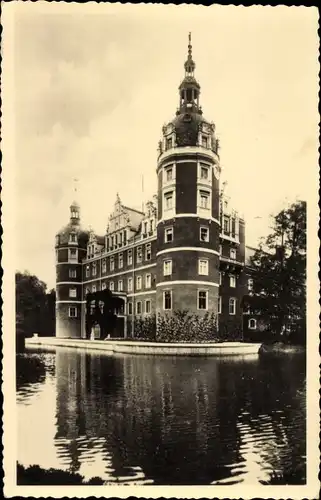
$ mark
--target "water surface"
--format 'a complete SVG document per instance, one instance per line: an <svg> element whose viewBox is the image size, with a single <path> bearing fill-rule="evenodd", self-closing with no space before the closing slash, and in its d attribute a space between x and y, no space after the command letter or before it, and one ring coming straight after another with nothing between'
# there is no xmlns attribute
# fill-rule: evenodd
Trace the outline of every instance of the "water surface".
<svg viewBox="0 0 321 500"><path fill-rule="evenodd" d="M270 471L289 472L305 465L305 359L300 355L267 361L254 357L205 358L110 355L58 347L50 350L27 349L27 361L37 357L42 367L35 378L20 374L17 390L18 416L18 461L26 466L36 464L46 468L54 467L79 473L87 479L98 475L109 483L134 484L231 484L240 483L252 485L268 479Z"/></svg>

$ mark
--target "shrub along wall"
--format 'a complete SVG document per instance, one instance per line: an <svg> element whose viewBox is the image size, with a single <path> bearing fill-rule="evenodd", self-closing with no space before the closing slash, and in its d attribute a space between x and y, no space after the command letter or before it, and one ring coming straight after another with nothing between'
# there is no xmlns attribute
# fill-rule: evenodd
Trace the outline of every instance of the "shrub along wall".
<svg viewBox="0 0 321 500"><path fill-rule="evenodd" d="M219 331L217 325L217 317L212 313L207 313L202 317L192 314L187 311L176 311L171 315L159 316L153 315L143 318L136 318L133 326L131 322L128 323L128 336L131 336L132 329L134 330L133 334L134 340L166 342L197 342L201 343L210 342L235 341L243 340L242 329L241 324L235 321L220 326Z"/></svg>

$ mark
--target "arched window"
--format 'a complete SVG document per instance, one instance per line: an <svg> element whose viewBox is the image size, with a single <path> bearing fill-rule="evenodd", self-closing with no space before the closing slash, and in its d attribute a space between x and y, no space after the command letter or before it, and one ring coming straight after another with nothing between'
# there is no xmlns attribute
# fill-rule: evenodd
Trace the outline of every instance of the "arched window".
<svg viewBox="0 0 321 500"><path fill-rule="evenodd" d="M257 323L256 319L252 318L250 319L249 320L248 325L249 329L256 329L257 327Z"/></svg>

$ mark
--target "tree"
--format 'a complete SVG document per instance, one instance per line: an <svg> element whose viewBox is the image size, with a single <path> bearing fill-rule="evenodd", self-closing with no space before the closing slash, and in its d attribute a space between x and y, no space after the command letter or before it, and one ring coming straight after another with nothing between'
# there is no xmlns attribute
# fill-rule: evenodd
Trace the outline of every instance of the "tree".
<svg viewBox="0 0 321 500"><path fill-rule="evenodd" d="M297 201L274 217L273 226L273 231L260 246L251 259L251 264L253 275L253 292L246 301L252 312L257 313L267 322L275 333L280 336L286 326L291 324L301 328L302 334L305 330L306 308L306 201Z"/></svg>
<svg viewBox="0 0 321 500"><path fill-rule="evenodd" d="M17 272L15 277L16 285L16 330L17 334L22 334L27 337L35 333L47 336L54 334L55 322L55 291L46 292L47 287L45 283L35 276L27 272Z"/></svg>

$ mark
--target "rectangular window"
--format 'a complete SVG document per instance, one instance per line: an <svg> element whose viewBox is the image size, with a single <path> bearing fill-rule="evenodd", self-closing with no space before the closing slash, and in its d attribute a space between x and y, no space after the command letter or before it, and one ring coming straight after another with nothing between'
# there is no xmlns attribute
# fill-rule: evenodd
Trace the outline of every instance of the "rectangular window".
<svg viewBox="0 0 321 500"><path fill-rule="evenodd" d="M110 259L110 271L113 271L115 267L114 256L111 256Z"/></svg>
<svg viewBox="0 0 321 500"><path fill-rule="evenodd" d="M151 312L151 302L150 300L146 300L145 303L145 313L148 314Z"/></svg>
<svg viewBox="0 0 321 500"><path fill-rule="evenodd" d="M166 276L171 275L172 273L172 260L165 260L163 263L163 275Z"/></svg>
<svg viewBox="0 0 321 500"><path fill-rule="evenodd" d="M222 255L222 245L219 245L219 254Z"/></svg>
<svg viewBox="0 0 321 500"><path fill-rule="evenodd" d="M145 288L151 288L151 274L146 274L145 277Z"/></svg>
<svg viewBox="0 0 321 500"><path fill-rule="evenodd" d="M72 298L76 298L77 296L77 290L74 288L70 288L69 291L69 297Z"/></svg>
<svg viewBox="0 0 321 500"><path fill-rule="evenodd" d="M95 293L96 291L96 285L93 285L92 288L92 293Z"/></svg>
<svg viewBox="0 0 321 500"><path fill-rule="evenodd" d="M230 287L235 288L236 286L236 276L232 275L230 275Z"/></svg>
<svg viewBox="0 0 321 500"><path fill-rule="evenodd" d="M102 273L106 273L106 259L103 259L102 262Z"/></svg>
<svg viewBox="0 0 321 500"><path fill-rule="evenodd" d="M102 282L101 289L104 290L106 289L106 283L104 282Z"/></svg>
<svg viewBox="0 0 321 500"><path fill-rule="evenodd" d="M142 284L142 280L141 276L137 276L136 279L136 288L137 290L141 290Z"/></svg>
<svg viewBox="0 0 321 500"><path fill-rule="evenodd" d="M199 259L198 264L198 274L201 275L208 275L208 259Z"/></svg>
<svg viewBox="0 0 321 500"><path fill-rule="evenodd" d="M219 285L222 285L222 274L223 273L219 272Z"/></svg>
<svg viewBox="0 0 321 500"><path fill-rule="evenodd" d="M132 277L129 277L128 280L128 292L131 292L133 289L133 281Z"/></svg>
<svg viewBox="0 0 321 500"><path fill-rule="evenodd" d="M198 293L198 309L201 310L207 310L208 308L208 292L203 290L199 290Z"/></svg>
<svg viewBox="0 0 321 500"><path fill-rule="evenodd" d="M136 302L136 314L141 314L142 312L142 305L141 301L137 301L139 302Z"/></svg>
<svg viewBox="0 0 321 500"><path fill-rule="evenodd" d="M128 302L128 314L131 315L133 314L133 306L132 302Z"/></svg>
<svg viewBox="0 0 321 500"><path fill-rule="evenodd" d="M202 146L205 148L209 147L208 146L208 137L203 135L202 138Z"/></svg>
<svg viewBox="0 0 321 500"><path fill-rule="evenodd" d="M97 275L97 268L96 263L93 263L92 266L92 275L95 276Z"/></svg>
<svg viewBox="0 0 321 500"><path fill-rule="evenodd" d="M230 259L232 260L236 260L236 250L234 249L230 249Z"/></svg>
<svg viewBox="0 0 321 500"><path fill-rule="evenodd" d="M69 277L72 278L76 278L77 276L77 271L73 269L69 269Z"/></svg>
<svg viewBox="0 0 321 500"><path fill-rule="evenodd" d="M119 280L118 283L118 291L123 291L123 280Z"/></svg>
<svg viewBox="0 0 321 500"><path fill-rule="evenodd" d="M222 298L220 295L218 298L218 314L221 314L222 312Z"/></svg>
<svg viewBox="0 0 321 500"><path fill-rule="evenodd" d="M236 313L236 299L234 298L230 298L229 301L229 314L231 315L235 315Z"/></svg>
<svg viewBox="0 0 321 500"><path fill-rule="evenodd" d="M69 248L68 253L69 258L69 262L77 262L78 260L78 249L73 248Z"/></svg>
<svg viewBox="0 0 321 500"><path fill-rule="evenodd" d="M146 236L147 232L147 227L148 223L146 222L144 222L144 233Z"/></svg>
<svg viewBox="0 0 321 500"><path fill-rule="evenodd" d="M205 227L200 227L200 241L205 242L209 242L209 228Z"/></svg>
<svg viewBox="0 0 321 500"><path fill-rule="evenodd" d="M118 257L118 266L120 269L123 268L123 253L120 253Z"/></svg>
<svg viewBox="0 0 321 500"><path fill-rule="evenodd" d="M114 291L114 283L112 280L109 284L109 287L110 291Z"/></svg>
<svg viewBox="0 0 321 500"><path fill-rule="evenodd" d="M173 209L173 191L172 191L164 194L164 208L165 210L169 210Z"/></svg>
<svg viewBox="0 0 321 500"><path fill-rule="evenodd" d="M173 227L167 227L169 228L165 228L165 243L170 242L174 241L173 240Z"/></svg>
<svg viewBox="0 0 321 500"><path fill-rule="evenodd" d="M166 182L169 182L173 180L173 167L167 167L165 170Z"/></svg>
<svg viewBox="0 0 321 500"><path fill-rule="evenodd" d="M207 191L200 191L200 207L204 209L209 209L209 205L210 195Z"/></svg>
<svg viewBox="0 0 321 500"><path fill-rule="evenodd" d="M231 236L234 238L236 234L236 222L235 218L232 218L231 221Z"/></svg>
<svg viewBox="0 0 321 500"><path fill-rule="evenodd" d="M163 292L163 309L166 310L171 310L172 308L172 291L168 290L167 290Z"/></svg>
<svg viewBox="0 0 321 500"><path fill-rule="evenodd" d="M224 227L223 225L224 232L225 234L229 234L230 230L229 232L230 221L229 217L225 216L224 217L224 223L223 221Z"/></svg>
<svg viewBox="0 0 321 500"><path fill-rule="evenodd" d="M252 291L253 289L253 279L251 278L249 279L248 280L248 291Z"/></svg>
<svg viewBox="0 0 321 500"><path fill-rule="evenodd" d="M150 244L146 244L145 251L145 260L149 261L150 259L151 261L151 244L149 243Z"/></svg>
<svg viewBox="0 0 321 500"><path fill-rule="evenodd" d="M77 317L77 308L75 307L69 307L69 317L73 318Z"/></svg>
<svg viewBox="0 0 321 500"><path fill-rule="evenodd" d="M173 141L172 137L168 137L170 138L166 138L166 149L169 149L173 147Z"/></svg>
<svg viewBox="0 0 321 500"><path fill-rule="evenodd" d="M201 165L200 172L201 176L200 174L201 179L206 180L210 179L209 178L209 168L206 166Z"/></svg>
<svg viewBox="0 0 321 500"><path fill-rule="evenodd" d="M132 250L128 250L127 255L127 261L128 265L132 265Z"/></svg>
<svg viewBox="0 0 321 500"><path fill-rule="evenodd" d="M137 263L141 263L142 261L142 247L137 247Z"/></svg>

